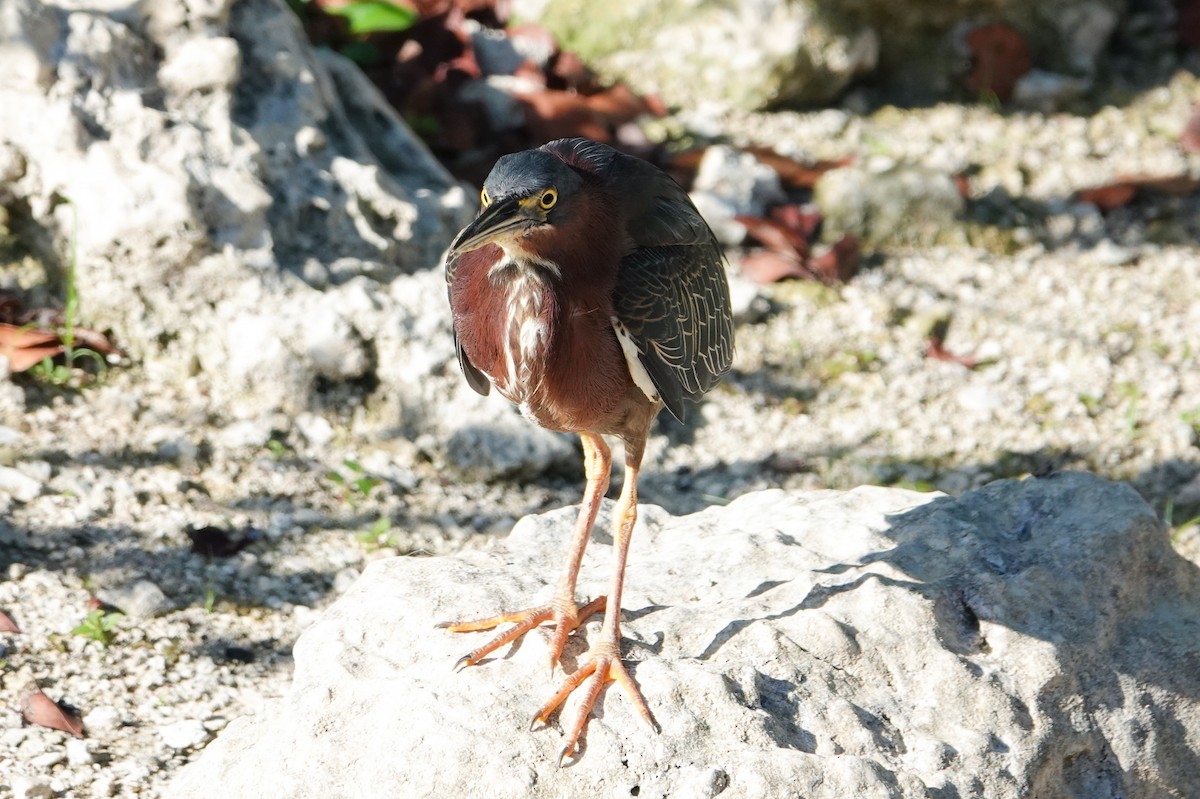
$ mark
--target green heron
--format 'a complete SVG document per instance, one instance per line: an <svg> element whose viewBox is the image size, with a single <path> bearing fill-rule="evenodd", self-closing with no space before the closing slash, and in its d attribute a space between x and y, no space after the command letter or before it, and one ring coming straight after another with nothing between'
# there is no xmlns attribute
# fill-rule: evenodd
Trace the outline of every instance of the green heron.
<svg viewBox="0 0 1200 799"><path fill-rule="evenodd" d="M569 634L591 615L608 607L598 639L532 720L542 724L569 695L586 682L584 700L566 735L562 759L572 754L603 685L618 681L643 719L654 729L654 718L620 658L620 605L626 557L637 515L637 479L652 421L664 406L682 421L685 401L698 400L729 369L733 348L732 316L721 247L684 190L665 173L646 162L590 140L564 139L500 158L484 183L479 216L457 235L447 254L446 271L458 361L470 387L485 396L492 385L533 421L550 430L579 433L583 445L586 487L567 562L549 604L489 618L438 625L460 633L514 624L456 664L467 667L546 621L555 625L550 647L551 670L557 663ZM612 462L605 434L623 440L626 471L614 518L615 561L608 593L580 607L575 600L576 577L602 498L607 490Z"/></svg>

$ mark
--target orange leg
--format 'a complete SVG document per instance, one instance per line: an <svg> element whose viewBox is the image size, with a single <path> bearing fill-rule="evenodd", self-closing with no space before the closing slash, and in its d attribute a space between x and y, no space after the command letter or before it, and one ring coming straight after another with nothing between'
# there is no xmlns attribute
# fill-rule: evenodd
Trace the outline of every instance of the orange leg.
<svg viewBox="0 0 1200 799"><path fill-rule="evenodd" d="M615 559L608 596L609 606L599 637L589 649L576 671L564 679L553 696L539 709L530 727L546 720L559 705L580 686L584 687L584 698L565 736L565 745L560 756L560 763L574 753L591 711L605 684L613 680L621 685L640 717L655 731L659 729L644 699L620 657L620 609L624 572L631 536L637 517L637 489L638 463L641 453L637 450L635 462L626 465L625 480L618 503L614 536Z"/></svg>
<svg viewBox="0 0 1200 799"><path fill-rule="evenodd" d="M492 652L513 641L544 622L550 621L556 626L550 645L551 671L559 660L569 634L591 615L604 609L606 597L600 596L580 608L575 603L575 588L580 566L601 501L608 487L611 468L611 452L599 434L582 433L587 483L566 565L550 604L483 619L440 623L438 627L460 632L488 629L507 623L514 625L459 660L456 669L473 665Z"/></svg>

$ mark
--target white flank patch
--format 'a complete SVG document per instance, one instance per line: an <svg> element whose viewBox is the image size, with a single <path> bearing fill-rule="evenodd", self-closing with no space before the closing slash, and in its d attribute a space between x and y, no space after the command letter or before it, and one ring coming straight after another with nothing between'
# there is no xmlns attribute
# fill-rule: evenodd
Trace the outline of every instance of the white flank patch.
<svg viewBox="0 0 1200 799"><path fill-rule="evenodd" d="M639 349L625 325L619 319L614 316L611 321L626 360L633 381L651 401L659 401L659 394L639 356Z"/></svg>

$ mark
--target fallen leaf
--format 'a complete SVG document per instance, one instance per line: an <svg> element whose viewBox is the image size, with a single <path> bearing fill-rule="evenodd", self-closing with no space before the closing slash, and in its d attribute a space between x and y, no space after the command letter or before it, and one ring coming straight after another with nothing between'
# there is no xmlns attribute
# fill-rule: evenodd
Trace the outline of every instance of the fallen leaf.
<svg viewBox="0 0 1200 799"><path fill-rule="evenodd" d="M971 70L966 77L966 86L975 93L991 92L1004 102L1011 98L1017 81L1032 69L1033 64L1029 47L1023 35L1009 25L997 23L976 27L966 34L966 44L972 58Z"/></svg>
<svg viewBox="0 0 1200 799"><path fill-rule="evenodd" d="M546 141L569 136L580 136L607 143L610 137L606 115L592 109L585 96L572 92L556 90L546 90L541 92L526 93L517 96L525 113L526 125L536 139Z"/></svg>
<svg viewBox="0 0 1200 799"><path fill-rule="evenodd" d="M1133 175L1129 176L1119 176L1112 182L1079 190L1074 194L1077 200L1095 205L1102 211L1109 211L1126 205L1132 201L1138 193L1144 190L1159 192L1176 196L1185 196L1193 193L1200 189L1200 181L1185 175L1177 176L1156 176Z"/></svg>
<svg viewBox="0 0 1200 799"><path fill-rule="evenodd" d="M20 633L21 631L13 619L5 611L0 611L0 632L7 633Z"/></svg>
<svg viewBox="0 0 1200 799"><path fill-rule="evenodd" d="M769 210L768 215L770 219L802 235L806 241L811 241L819 232L822 220L822 216L816 205L811 203L801 204L787 203L774 206Z"/></svg>
<svg viewBox="0 0 1200 799"><path fill-rule="evenodd" d="M757 160L775 171L785 185L794 188L806 188L811 189L825 172L851 164L854 159L849 157L831 161L827 160L805 163L781 154L768 147L750 147L745 150L753 155Z"/></svg>
<svg viewBox="0 0 1200 799"><path fill-rule="evenodd" d="M927 339L925 351L925 356L932 359L959 364L968 369L974 368L977 364L976 358L966 356L961 356L950 351L945 346L945 339L948 334L950 325L949 319L940 320L932 326Z"/></svg>
<svg viewBox="0 0 1200 799"><path fill-rule="evenodd" d="M1076 199L1082 202L1093 204L1102 211L1107 211L1127 205L1133 199L1137 192L1137 188L1131 184L1123 182L1112 183L1080 190L1076 194Z"/></svg>
<svg viewBox="0 0 1200 799"><path fill-rule="evenodd" d="M836 242L821 252L813 254L809 261L810 266L826 283L845 283L857 273L860 261L860 247L856 236L847 232Z"/></svg>
<svg viewBox="0 0 1200 799"><path fill-rule="evenodd" d="M806 268L798 258L767 249L760 249L748 253L741 258L740 271L749 279L760 284L771 284L788 278L807 279L814 279L815 275L810 269Z"/></svg>
<svg viewBox="0 0 1200 799"><path fill-rule="evenodd" d="M1194 106L1180 138L1180 144L1183 149L1189 152L1196 153L1200 153L1200 106ZM1198 33L1200 33L1200 19L1198 19ZM1197 16L1200 17L1200 11Z"/></svg>
<svg viewBox="0 0 1200 799"><path fill-rule="evenodd" d="M809 251L809 236L802 231L771 219L738 214L734 219L746 228L749 236L768 248L781 254L793 256L799 260L807 256Z"/></svg>
<svg viewBox="0 0 1200 799"><path fill-rule="evenodd" d="M26 696L21 702L22 717L29 723L48 728L67 732L77 737L84 737L82 722L78 714L68 711L52 700L42 691L38 690Z"/></svg>
<svg viewBox="0 0 1200 799"><path fill-rule="evenodd" d="M17 373L26 371L47 357L53 357L63 352L64 348L57 334L51 331L0 323L0 355L8 359L10 372Z"/></svg>

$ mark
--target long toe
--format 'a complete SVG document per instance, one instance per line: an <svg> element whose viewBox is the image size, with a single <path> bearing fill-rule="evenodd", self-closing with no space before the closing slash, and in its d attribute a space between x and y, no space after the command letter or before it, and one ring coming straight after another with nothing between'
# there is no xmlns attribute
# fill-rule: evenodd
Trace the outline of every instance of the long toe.
<svg viewBox="0 0 1200 799"><path fill-rule="evenodd" d="M629 698L638 714L656 733L659 729L641 693L619 656L619 650L610 644L600 642L591 649L576 671L564 678L553 695L537 712L530 727L546 722L556 709L577 689L583 689L582 699L564 735L564 746L560 755L560 765L575 753L591 713L605 685L609 682L617 682Z"/></svg>
<svg viewBox="0 0 1200 799"><path fill-rule="evenodd" d="M604 607L605 598L602 596L577 609L573 601L565 603L557 601L547 605L474 620L453 621L439 623L436 627L454 632L470 632L493 629L504 624L514 625L502 631L484 644L458 660L455 665L456 670L475 664L498 649L516 640L532 629L546 622L553 623L555 630L550 646L551 669L556 665L569 635L584 620Z"/></svg>

